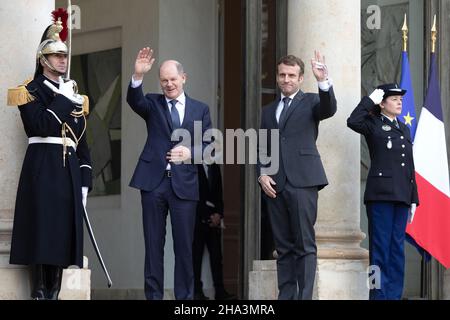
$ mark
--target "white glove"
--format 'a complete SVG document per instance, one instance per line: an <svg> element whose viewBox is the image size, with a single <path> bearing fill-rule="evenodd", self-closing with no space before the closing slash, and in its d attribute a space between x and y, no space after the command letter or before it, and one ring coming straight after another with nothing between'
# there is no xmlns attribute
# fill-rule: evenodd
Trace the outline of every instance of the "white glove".
<svg viewBox="0 0 450 320"><path fill-rule="evenodd" d="M82 201L84 208L86 208L87 202L87 197L89 188L87 187L82 187Z"/></svg>
<svg viewBox="0 0 450 320"><path fill-rule="evenodd" d="M384 91L380 89L376 89L369 97L374 103L375 105L379 105L383 100L384 95L385 93Z"/></svg>
<svg viewBox="0 0 450 320"><path fill-rule="evenodd" d="M417 208L417 204L413 203L412 203L409 211L408 222L410 225L413 222L415 213Z"/></svg>
<svg viewBox="0 0 450 320"><path fill-rule="evenodd" d="M57 88L47 80L44 81L44 84L48 87L54 92L58 94L60 94L64 96L74 103L74 104L78 106L82 106L84 102L84 98L80 95L79 94L75 94L74 89L74 82L71 80L65 82L63 78L61 77L60 76L59 83L59 89Z"/></svg>

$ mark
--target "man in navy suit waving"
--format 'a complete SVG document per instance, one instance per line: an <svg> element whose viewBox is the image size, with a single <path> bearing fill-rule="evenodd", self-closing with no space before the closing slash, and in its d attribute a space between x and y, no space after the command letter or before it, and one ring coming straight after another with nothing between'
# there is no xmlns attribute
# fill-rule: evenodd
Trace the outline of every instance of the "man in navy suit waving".
<svg viewBox="0 0 450 320"><path fill-rule="evenodd" d="M155 61L152 50L148 47L140 50L135 63L135 71L128 90L127 101L133 110L146 121L148 137L129 186L141 190L145 247L145 297L150 300L162 300L164 293L164 250L167 216L170 211L175 255L175 270L174 293L177 300L193 300L194 278L192 260L192 247L197 203L199 198L197 168L193 162L194 154L200 154L206 145L176 140L174 132L179 133L181 129L184 138L187 133L194 140L194 122L201 122L202 136L211 126L210 114L208 106L187 96L183 88L186 81L186 75L181 64L172 60L163 62L160 68L160 83L163 94L143 94L142 83L144 75L150 71Z"/></svg>

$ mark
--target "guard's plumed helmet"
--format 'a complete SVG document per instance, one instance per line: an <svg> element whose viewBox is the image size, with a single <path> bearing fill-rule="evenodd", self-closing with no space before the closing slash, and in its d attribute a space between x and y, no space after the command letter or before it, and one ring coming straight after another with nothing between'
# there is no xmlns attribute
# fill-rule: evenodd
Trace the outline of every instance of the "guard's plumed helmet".
<svg viewBox="0 0 450 320"><path fill-rule="evenodd" d="M43 69L40 62L44 63L48 67L53 71L57 72L55 68L50 64L46 56L52 54L63 54L68 55L69 51L67 45L65 44L68 34L67 19L68 21L68 14L66 10L62 8L60 8L52 12L53 20L53 24L47 27L42 37L41 42L38 48L36 58L36 71L35 76L43 73Z"/></svg>

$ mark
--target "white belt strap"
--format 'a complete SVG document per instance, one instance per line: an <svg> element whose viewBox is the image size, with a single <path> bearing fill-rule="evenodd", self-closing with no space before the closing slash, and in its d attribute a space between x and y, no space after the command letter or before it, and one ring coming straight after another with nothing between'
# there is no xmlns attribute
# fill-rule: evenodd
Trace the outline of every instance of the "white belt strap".
<svg viewBox="0 0 450 320"><path fill-rule="evenodd" d="M56 144L63 145L65 141L65 146L72 147L75 151L77 147L75 143L72 139L68 138L49 137L43 138L45 137L32 137L30 138L29 139L29 144Z"/></svg>

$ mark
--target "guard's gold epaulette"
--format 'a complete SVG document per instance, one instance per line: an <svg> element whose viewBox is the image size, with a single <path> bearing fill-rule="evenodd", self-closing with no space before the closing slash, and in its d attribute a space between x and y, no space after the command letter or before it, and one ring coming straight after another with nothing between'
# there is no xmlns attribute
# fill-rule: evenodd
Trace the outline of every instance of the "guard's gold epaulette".
<svg viewBox="0 0 450 320"><path fill-rule="evenodd" d="M26 104L35 100L35 97L28 91L26 87L33 79L32 78L27 80L23 83L23 84L15 88L12 88L8 89L7 100L7 105L10 106L18 106Z"/></svg>
<svg viewBox="0 0 450 320"><path fill-rule="evenodd" d="M88 96L84 95L83 96L84 100L83 104L82 108L83 106L83 112L85 116L88 116L90 111L89 106L89 100Z"/></svg>

